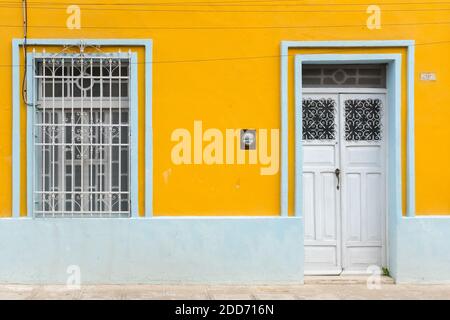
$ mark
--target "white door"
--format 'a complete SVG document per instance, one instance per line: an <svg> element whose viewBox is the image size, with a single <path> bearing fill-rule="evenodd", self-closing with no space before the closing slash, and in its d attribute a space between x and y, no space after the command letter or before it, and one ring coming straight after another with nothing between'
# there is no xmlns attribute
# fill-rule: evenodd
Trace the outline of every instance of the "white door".
<svg viewBox="0 0 450 320"><path fill-rule="evenodd" d="M358 273L366 272L368 266L372 265L385 266L385 141L387 136L384 116L386 107L384 94L303 94L303 105L303 209L305 224L305 274L325 274Z"/></svg>
<svg viewBox="0 0 450 320"><path fill-rule="evenodd" d="M386 161L385 152L385 142L387 135L384 117L386 113L385 96L378 94L340 94L341 117L340 146L342 170L341 174L342 180L342 231L343 272L354 273L366 272L368 266L372 265L385 266L385 245L385 198L386 188L385 165Z"/></svg>
<svg viewBox="0 0 450 320"><path fill-rule="evenodd" d="M339 98L338 94L318 94L314 95L304 95L302 112L303 120L303 208L305 223L305 273L337 274L341 272L340 235L340 200L335 171L340 166L338 125L339 119L338 112Z"/></svg>

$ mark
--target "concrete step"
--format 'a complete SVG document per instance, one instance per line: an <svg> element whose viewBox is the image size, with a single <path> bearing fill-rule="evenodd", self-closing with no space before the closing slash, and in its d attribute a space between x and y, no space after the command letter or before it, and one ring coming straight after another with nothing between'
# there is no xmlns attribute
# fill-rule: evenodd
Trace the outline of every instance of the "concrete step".
<svg viewBox="0 0 450 320"><path fill-rule="evenodd" d="M324 276L304 276L304 284L329 284L327 285L334 284L366 284L368 279L369 275L328 275ZM381 284L394 284L394 279L386 276L381 276L380 279Z"/></svg>

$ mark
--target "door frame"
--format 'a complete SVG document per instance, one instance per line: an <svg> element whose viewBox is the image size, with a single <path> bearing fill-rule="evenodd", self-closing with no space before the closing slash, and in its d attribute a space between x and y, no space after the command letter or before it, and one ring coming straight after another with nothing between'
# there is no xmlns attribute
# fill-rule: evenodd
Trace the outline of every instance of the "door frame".
<svg viewBox="0 0 450 320"><path fill-rule="evenodd" d="M303 91L301 79L302 79L302 64L374 64L387 63L386 80L387 84L386 103L389 107L386 114L387 117L386 122L388 133L385 145L386 167L385 174L387 178L386 185L386 213L385 236L385 244L386 266L390 268L395 267L390 265L391 255L395 255L395 243L391 243L390 239L395 239L395 227L397 224L397 220L402 217L397 215L401 210L401 134L400 130L401 124L401 54L299 54L294 56L295 60L294 80L295 92L295 169L294 211L296 216L302 217L302 198L303 190L302 186L303 164L302 131L302 101ZM379 91L379 89L372 89L365 92L369 93L373 90Z"/></svg>
<svg viewBox="0 0 450 320"><path fill-rule="evenodd" d="M406 114L406 176L405 180L406 188L406 200L405 213L407 217L415 217L415 161L414 156L415 152L414 141L414 108L415 40L336 40L314 41L306 41L282 40L280 43L280 81L281 93L280 97L281 109L281 140L280 177L280 216L289 216L288 204L289 202L289 175L288 171L289 167L289 128L289 93L292 88L290 77L290 73L293 62L291 57L295 55L289 55L290 50L326 48L333 48L346 49L357 48L364 49L369 53L376 48L383 48L396 51L400 49L405 51L405 66L403 69L406 75L406 80L404 89L407 99L405 104ZM400 204L396 213L400 219L402 215L402 209ZM395 74L400 77L401 68L396 70ZM391 61L391 58L388 53L387 59ZM367 59L371 59L369 55Z"/></svg>

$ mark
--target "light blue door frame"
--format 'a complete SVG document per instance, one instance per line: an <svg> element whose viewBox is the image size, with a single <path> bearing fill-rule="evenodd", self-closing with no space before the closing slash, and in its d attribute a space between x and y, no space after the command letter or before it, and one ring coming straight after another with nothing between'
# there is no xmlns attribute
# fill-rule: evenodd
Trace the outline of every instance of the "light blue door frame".
<svg viewBox="0 0 450 320"><path fill-rule="evenodd" d="M296 216L302 216L302 170L303 164L302 155L303 151L302 144L302 65L305 64L374 64L387 63L387 75L388 125L389 138L388 139L388 170L390 179L388 187L389 193L389 198L396 204L390 209L401 218L401 163L400 159L401 143L401 54L313 54L311 55L296 55L295 58L295 190L294 194L295 212Z"/></svg>
<svg viewBox="0 0 450 320"><path fill-rule="evenodd" d="M401 203L402 196L401 189L401 54L314 54L310 55L295 55L295 97L295 191L294 193L295 213L299 218L302 214L302 205L303 199L302 194L303 158L302 135L302 64L374 64L387 63L387 112L388 110L387 173L388 178L387 185L388 196L387 203L387 211L388 217L387 221L388 239L387 254L389 263L395 264L396 250L395 242L397 229L397 226L402 216ZM394 264L391 269L395 269Z"/></svg>
<svg viewBox="0 0 450 320"><path fill-rule="evenodd" d="M288 73L289 49L310 48L371 48L388 47L407 48L407 81L406 85L407 95L407 166L406 183L407 195L406 215L411 217L415 216L415 171L414 148L414 41L410 40L385 40L381 41L282 41L281 44L281 182L280 211L282 216L288 216L288 105ZM345 57L345 55L330 55L326 58L327 63L345 63L341 61L353 61L351 57ZM369 54L360 56L359 63L370 63L371 57L375 57L376 55ZM300 207L297 204L295 207L295 215L301 215ZM311 57L309 63L314 63L313 59L321 59L317 55L313 55L317 58ZM301 186L295 192L296 195L301 193ZM400 202L399 214L401 215L402 211ZM301 142L295 141L296 149L298 149L297 144ZM336 57L337 62L333 62L333 57ZM379 58L389 60L388 54L385 58ZM398 99L400 99L400 90L398 93ZM297 125L299 120L297 117L296 121ZM394 68L399 68L402 66L397 66ZM302 157L300 153L297 157ZM296 172L296 181L298 175Z"/></svg>

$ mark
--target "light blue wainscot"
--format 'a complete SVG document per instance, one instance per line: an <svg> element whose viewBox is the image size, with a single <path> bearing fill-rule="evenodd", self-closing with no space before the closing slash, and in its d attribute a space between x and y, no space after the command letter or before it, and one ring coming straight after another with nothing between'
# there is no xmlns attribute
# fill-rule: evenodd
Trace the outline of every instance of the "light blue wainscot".
<svg viewBox="0 0 450 320"><path fill-rule="evenodd" d="M50 219L12 218L0 219L0 283L66 283L75 270L80 269L81 284L96 283L151 283L166 282L251 283L303 283L303 228L301 218L289 217L160 217L154 218L107 219L97 218Z"/></svg>
<svg viewBox="0 0 450 320"><path fill-rule="evenodd" d="M413 283L417 282L430 283L450 283L450 217L440 216L417 216L413 218L401 218L397 226L397 230L395 266L394 276L397 283Z"/></svg>

